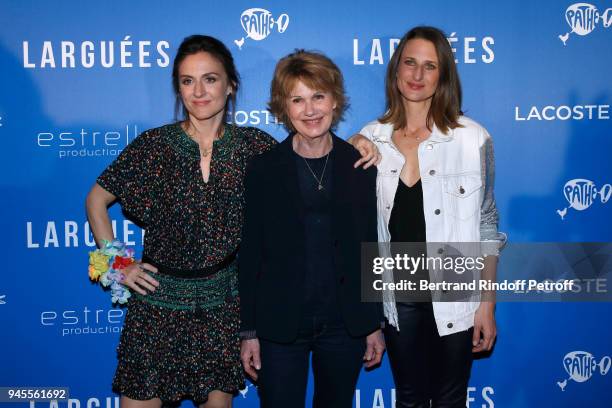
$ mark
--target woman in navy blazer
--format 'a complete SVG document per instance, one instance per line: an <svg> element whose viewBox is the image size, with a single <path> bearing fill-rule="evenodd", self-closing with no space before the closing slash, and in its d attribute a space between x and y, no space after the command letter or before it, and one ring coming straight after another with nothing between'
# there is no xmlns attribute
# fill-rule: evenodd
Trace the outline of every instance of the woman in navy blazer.
<svg viewBox="0 0 612 408"><path fill-rule="evenodd" d="M311 352L315 385L313 407L350 407L363 359L368 367L379 364L384 348L380 327L382 317L380 304L361 302L361 242L377 242L375 185L377 172L373 167L366 170L353 167L361 155L350 145L329 130L341 119L346 103L341 72L332 61L318 53L298 51L278 61L271 87L270 110L292 131L286 140L251 162L247 174L245 189L246 202L239 275L241 306L242 359L244 368L253 379L258 379L262 407L296 407L304 405Z"/></svg>

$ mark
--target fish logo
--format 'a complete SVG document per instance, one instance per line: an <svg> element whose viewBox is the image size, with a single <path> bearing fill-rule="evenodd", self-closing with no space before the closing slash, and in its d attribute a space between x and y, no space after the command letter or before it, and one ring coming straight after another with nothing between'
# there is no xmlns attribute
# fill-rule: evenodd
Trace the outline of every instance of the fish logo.
<svg viewBox="0 0 612 408"><path fill-rule="evenodd" d="M252 384L246 384L245 388L240 390L239 391L240 395L244 398L246 399L249 391L250 386L251 387L256 387Z"/></svg>
<svg viewBox="0 0 612 408"><path fill-rule="evenodd" d="M596 200L598 196L602 204L604 204L608 202L612 194L612 185L608 184L603 185L601 189L598 189L593 181L586 179L575 179L567 181L563 189L563 193L569 205L569 206L556 211L563 221L569 208L579 211L583 211L589 208Z"/></svg>
<svg viewBox="0 0 612 408"><path fill-rule="evenodd" d="M608 373L612 364L612 360L610 356L604 356L598 363L594 356L591 353L583 351L572 351L564 356L563 361L563 366L569 377L556 383L564 392L569 380L572 380L578 383L582 383L587 381L592 377L594 373L598 371L602 376Z"/></svg>
<svg viewBox="0 0 612 408"><path fill-rule="evenodd" d="M242 27L246 34L246 36L234 41L237 46L241 50L244 43L247 38L257 41L260 41L268 37L275 27L279 33L284 33L289 25L289 16L286 14L282 14L275 19L270 11L260 8L251 8L246 10L241 14L240 19Z"/></svg>
<svg viewBox="0 0 612 408"><path fill-rule="evenodd" d="M608 8L602 15L594 5L587 3L576 3L569 6L565 12L565 18L567 23L571 29L571 31L558 36L565 46L570 35L573 33L580 36L585 36L591 33L597 26L601 22L604 28L608 28L612 23L612 8Z"/></svg>

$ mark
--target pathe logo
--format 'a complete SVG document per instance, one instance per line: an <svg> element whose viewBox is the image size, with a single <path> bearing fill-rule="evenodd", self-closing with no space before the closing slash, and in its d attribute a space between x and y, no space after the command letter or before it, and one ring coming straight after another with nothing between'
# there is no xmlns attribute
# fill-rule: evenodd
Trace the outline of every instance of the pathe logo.
<svg viewBox="0 0 612 408"><path fill-rule="evenodd" d="M569 6L565 12L565 18L567 23L571 29L571 31L558 36L565 46L569 37L573 33L581 36L585 36L593 32L599 23L601 22L604 28L608 28L612 23L612 8L608 8L602 15L594 5L587 3L576 3Z"/></svg>
<svg viewBox="0 0 612 408"><path fill-rule="evenodd" d="M556 382L563 392L568 384L568 380L572 380L578 383L582 383L588 381L598 369L602 376L608 373L612 364L612 360L610 356L604 356L598 363L595 357L591 353L584 351L573 351L566 354L563 359L563 366L569 377L561 381Z"/></svg>
<svg viewBox="0 0 612 408"><path fill-rule="evenodd" d="M248 382L244 388L240 390L239 391L239 392L242 397L242 398L246 399L251 387L253 387L255 390L257 387L255 385L249 382Z"/></svg>
<svg viewBox="0 0 612 408"><path fill-rule="evenodd" d="M0 295L0 305L6 304L6 295Z"/></svg>
<svg viewBox="0 0 612 408"><path fill-rule="evenodd" d="M246 10L241 14L240 19L242 27L247 35L234 42L238 47L241 50L244 43L247 38L257 41L261 41L269 36L275 26L279 33L284 33L289 24L289 16L286 14L282 14L275 19L270 11L260 8L251 8Z"/></svg>
<svg viewBox="0 0 612 408"><path fill-rule="evenodd" d="M593 181L585 179L572 179L567 182L563 189L563 193L570 206L556 211L563 221L569 208L579 211L583 211L589 208L596 200L598 197L603 205L608 202L612 194L612 184L604 184L599 190Z"/></svg>

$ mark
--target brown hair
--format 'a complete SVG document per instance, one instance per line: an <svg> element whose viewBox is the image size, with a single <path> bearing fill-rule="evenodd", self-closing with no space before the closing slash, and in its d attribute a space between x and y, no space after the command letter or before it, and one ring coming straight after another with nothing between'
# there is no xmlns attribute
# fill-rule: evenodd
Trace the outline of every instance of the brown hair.
<svg viewBox="0 0 612 408"><path fill-rule="evenodd" d="M202 35L191 35L183 40L178 49L174 61L172 75L172 83L175 95L175 120L178 120L178 114L181 109L184 118L188 119L188 113L183 103L180 95L179 70L181 64L187 56L196 54L200 52L206 52L216 59L223 67L233 90L227 99L224 109L224 121L229 111L232 113L232 123L236 104L236 95L240 86L240 77L237 70L231 53L221 41L213 37Z"/></svg>
<svg viewBox="0 0 612 408"><path fill-rule="evenodd" d="M277 63L270 89L270 99L268 106L271 113L291 131L295 131L288 117L286 108L289 95L298 81L302 81L306 86L314 90L331 93L337 105L333 115L332 128L339 123L348 105L348 99L345 94L343 76L339 69L333 61L321 53L299 49L283 58Z"/></svg>
<svg viewBox="0 0 612 408"><path fill-rule="evenodd" d="M422 39L431 42L435 47L438 59L440 73L437 88L433 96L427 117L427 126L430 131L433 124L445 134L451 129L459 127L458 118L462 113L461 109L462 95L460 81L455 62L453 53L444 33L435 27L421 26L413 28L404 35L394 53L388 65L385 81L386 101L386 113L378 120L382 123L393 123L394 129L398 129L406 125L406 118L402 101L402 96L397 87L397 72L403 51L407 42L414 39Z"/></svg>

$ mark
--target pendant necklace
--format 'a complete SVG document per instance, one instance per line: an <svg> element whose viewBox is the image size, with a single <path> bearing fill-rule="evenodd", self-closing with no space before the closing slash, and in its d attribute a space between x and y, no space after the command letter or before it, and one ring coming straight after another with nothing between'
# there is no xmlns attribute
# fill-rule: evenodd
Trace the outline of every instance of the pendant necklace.
<svg viewBox="0 0 612 408"><path fill-rule="evenodd" d="M211 147L207 149L199 146L199 150L201 155L201 157L206 157L210 154L212 153L213 148L212 144ZM193 140L199 145L199 143L193 134L190 134L189 127L185 129L185 133ZM213 140L213 143L217 138L216 136Z"/></svg>
<svg viewBox="0 0 612 408"><path fill-rule="evenodd" d="M408 138L407 127L404 127L403 136L406 138ZM417 141L420 141L421 139L421 137L417 135L418 136L411 137L411 139L413 139ZM417 133L418 131L420 129L417 129Z"/></svg>
<svg viewBox="0 0 612 408"><path fill-rule="evenodd" d="M304 161L313 177L316 181L318 185L317 189L320 191L324 189L323 184L323 179L325 174L326 168L331 150L330 151L326 156L325 162L322 173L320 178L317 177L305 158L303 156L302 158Z"/></svg>

